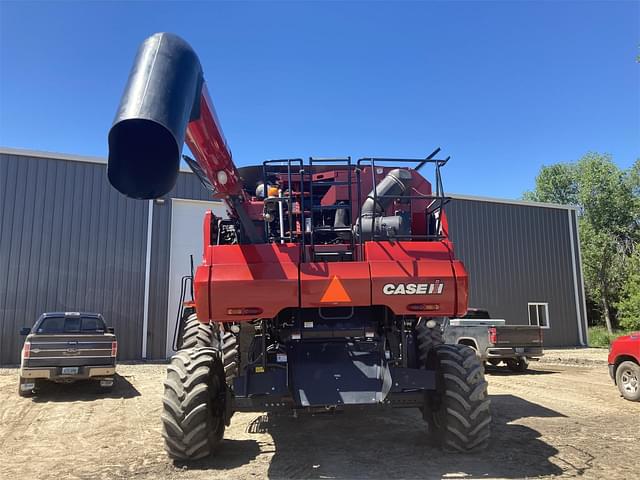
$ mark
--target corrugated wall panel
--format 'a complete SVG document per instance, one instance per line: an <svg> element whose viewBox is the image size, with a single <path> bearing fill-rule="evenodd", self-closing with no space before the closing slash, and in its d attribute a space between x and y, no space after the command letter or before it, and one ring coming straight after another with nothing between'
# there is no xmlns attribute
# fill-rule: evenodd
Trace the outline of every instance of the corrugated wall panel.
<svg viewBox="0 0 640 480"><path fill-rule="evenodd" d="M148 358L164 358L167 322L167 308L169 300L178 303L179 299L168 299L171 231L171 198L179 198L201 200L211 200L211 196L203 187L195 175L182 172L179 176L175 188L165 196L165 201L161 204L155 203L153 215L153 231L150 284L149 317L147 343L148 341ZM194 266L198 265L200 258L194 258ZM192 233L196 235L203 235L200 230Z"/></svg>
<svg viewBox="0 0 640 480"><path fill-rule="evenodd" d="M148 202L126 199L107 184L105 164L4 154L0 154L0 333L0 363L17 363L22 339L16 334L20 326L31 324L42 311L82 309L100 311L118 329L121 358L139 358L141 354ZM517 324L527 324L527 301L548 301L551 326L545 337L547 345L578 345L573 271L567 210L481 201L455 199L447 207L456 253L464 260L471 277L471 306L487 307L496 316ZM153 207L153 220L148 335L148 358L163 358L165 345L171 224L171 198L208 200L209 196L194 175L182 172L175 188ZM576 250L579 304L583 304L579 255Z"/></svg>
<svg viewBox="0 0 640 480"><path fill-rule="evenodd" d="M495 318L505 318L510 324L528 324L527 303L532 302L544 302L549 304L550 329L545 330L545 345L579 345L577 318L578 313L575 308L574 281L567 210L469 200L454 199L446 208L456 255L464 261L470 276L470 306L488 309Z"/></svg>
<svg viewBox="0 0 640 480"><path fill-rule="evenodd" d="M2 205L0 223L0 363L18 363L22 339L18 334L19 327L31 325L40 313L47 311L96 311L102 313L110 324L116 328L120 342L120 359L131 359L140 357L143 304L147 203L124 198L109 186L104 165L62 160L47 160L25 156L0 154L0 200Z"/></svg>

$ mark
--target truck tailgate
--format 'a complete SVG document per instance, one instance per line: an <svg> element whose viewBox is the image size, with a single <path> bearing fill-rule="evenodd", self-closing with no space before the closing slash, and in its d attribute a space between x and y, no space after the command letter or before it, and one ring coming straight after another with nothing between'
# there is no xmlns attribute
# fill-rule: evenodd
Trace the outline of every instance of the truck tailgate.
<svg viewBox="0 0 640 480"><path fill-rule="evenodd" d="M494 344L497 347L512 347L516 346L520 347L533 346L542 346L542 332L539 326L496 326L496 340Z"/></svg>
<svg viewBox="0 0 640 480"><path fill-rule="evenodd" d="M29 358L24 359L24 367L82 366L114 365L116 359L111 356L112 342L116 340L115 336L111 334L97 335L30 335L26 340L31 344Z"/></svg>

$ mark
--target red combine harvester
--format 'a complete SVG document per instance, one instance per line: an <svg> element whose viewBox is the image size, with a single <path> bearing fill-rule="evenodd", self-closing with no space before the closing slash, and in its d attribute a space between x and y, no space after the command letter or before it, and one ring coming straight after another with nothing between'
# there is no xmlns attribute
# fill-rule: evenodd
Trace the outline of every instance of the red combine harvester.
<svg viewBox="0 0 640 480"><path fill-rule="evenodd" d="M162 419L166 450L173 459L190 460L212 455L235 411L307 412L346 410L355 406L420 408L431 434L445 450L474 451L488 445L491 418L484 371L472 348L442 344L440 320L467 312L468 279L463 264L456 259L448 236L440 169L448 161L434 158L439 149L424 159L339 158L269 160L258 166L236 169L205 86L200 62L191 47L176 35L161 33L148 37L139 50L109 136L108 179L117 190L134 199L153 199L169 192L177 179L183 143L187 144L196 159L184 158L215 198L227 202L229 218L218 218L208 211L204 219L202 261L194 274L195 308L186 308L180 327L178 351L167 368ZM428 164L435 170L435 188L418 173Z"/></svg>

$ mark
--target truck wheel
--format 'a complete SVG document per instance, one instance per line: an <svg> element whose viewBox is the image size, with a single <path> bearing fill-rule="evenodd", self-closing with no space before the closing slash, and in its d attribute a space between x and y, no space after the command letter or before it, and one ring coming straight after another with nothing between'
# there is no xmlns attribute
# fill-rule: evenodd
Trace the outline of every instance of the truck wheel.
<svg viewBox="0 0 640 480"><path fill-rule="evenodd" d="M31 397L35 394L35 390L37 386L37 383L35 379L26 379L23 377L19 377L19 384L18 393L20 397ZM28 384L32 384L34 386L30 388L24 390Z"/></svg>
<svg viewBox="0 0 640 480"><path fill-rule="evenodd" d="M203 323L198 320L197 315L193 312L187 319L184 325L182 339L182 344L181 349L189 349L197 346L200 347L209 347L213 346L214 338L214 329L213 325Z"/></svg>
<svg viewBox="0 0 640 480"><path fill-rule="evenodd" d="M438 323L430 328L426 325L431 320L424 318L420 318L415 327L416 340L418 351L419 360L421 365L424 365L427 361L431 352L434 347L443 344L443 339L441 327Z"/></svg>
<svg viewBox="0 0 640 480"><path fill-rule="evenodd" d="M170 457L177 460L197 460L211 455L222 439L225 427L224 410L225 396L224 373L221 361L217 351L212 348L197 348L189 350L182 350L172 357L167 370L167 378L164 383L163 412L161 416L163 427L162 435L165 441L165 449Z"/></svg>
<svg viewBox="0 0 640 480"><path fill-rule="evenodd" d="M616 383L622 396L628 400L635 401L640 401L640 366L632 361L625 361L620 364L616 370Z"/></svg>
<svg viewBox="0 0 640 480"><path fill-rule="evenodd" d="M527 371L529 363L526 357L520 357L516 359L510 359L506 360L507 367L512 371L522 373Z"/></svg>
<svg viewBox="0 0 640 480"><path fill-rule="evenodd" d="M487 447L490 435L491 413L483 367L474 350L464 345L438 345L434 350L437 359L440 388L438 393L434 394L425 410L425 414L431 433L443 450L451 452L467 452L480 451Z"/></svg>

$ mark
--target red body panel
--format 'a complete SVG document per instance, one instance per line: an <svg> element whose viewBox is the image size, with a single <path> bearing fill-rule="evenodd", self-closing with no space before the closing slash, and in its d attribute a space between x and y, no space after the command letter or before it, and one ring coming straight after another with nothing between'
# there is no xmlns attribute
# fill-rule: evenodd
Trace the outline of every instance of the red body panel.
<svg viewBox="0 0 640 480"><path fill-rule="evenodd" d="M273 318L285 308L386 305L397 315L452 316L461 314L467 310L467 275L461 262L453 260L449 242L365 242L365 261L357 262L299 263L300 251L297 244L228 245L214 246L208 245L205 250L204 264L197 268L195 283L196 303L199 317L206 321L237 322L261 318ZM228 309L236 309L253 308L261 310L259 314L229 314ZM417 312L409 306L417 304L437 305L437 310Z"/></svg>
<svg viewBox="0 0 640 480"><path fill-rule="evenodd" d="M300 265L301 302L303 307L359 306L371 306L371 283L369 265L365 262L326 263L304 263Z"/></svg>
<svg viewBox="0 0 640 480"><path fill-rule="evenodd" d="M616 364L618 359L624 356L628 356L633 357L640 365L640 332L635 332L628 335L620 337L611 344L611 349L608 356L608 363L611 365Z"/></svg>
<svg viewBox="0 0 640 480"><path fill-rule="evenodd" d="M297 245L287 244L260 244L258 245L232 245L208 246L205 255L206 264L197 268L195 283L196 308L200 319L203 314L210 320L229 322L252 320L257 317L273 317L283 309L298 305L298 267L299 249ZM258 308L263 311L258 315L229 315L227 309Z"/></svg>
<svg viewBox="0 0 640 480"><path fill-rule="evenodd" d="M449 242L366 242L365 247L365 254L370 266L372 285L372 301L374 305L386 305L396 314L417 314L409 305L423 304L432 305L434 309L422 315L443 316L454 316L466 311L467 305L466 287L467 283L467 275L461 262L453 259ZM394 285L393 289L387 285ZM397 285L404 285L400 289Z"/></svg>

